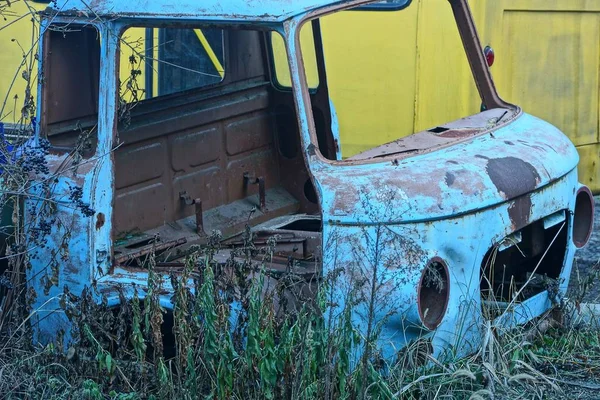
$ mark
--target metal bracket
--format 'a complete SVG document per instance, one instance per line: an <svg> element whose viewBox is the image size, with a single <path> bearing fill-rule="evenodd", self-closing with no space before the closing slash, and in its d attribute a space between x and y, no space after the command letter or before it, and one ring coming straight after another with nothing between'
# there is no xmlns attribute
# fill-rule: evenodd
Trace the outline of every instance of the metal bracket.
<svg viewBox="0 0 600 400"><path fill-rule="evenodd" d="M202 200L199 198L192 199L188 193L184 190L179 192L180 199L184 202L185 205L195 205L196 232L200 235L206 235L206 232L204 230L203 219Z"/></svg>
<svg viewBox="0 0 600 400"><path fill-rule="evenodd" d="M258 184L259 190L259 210L262 212L266 211L266 202L265 185L265 181L262 176L256 177L252 176L249 172L245 172L243 176L244 182L244 191L247 192L249 184Z"/></svg>
<svg viewBox="0 0 600 400"><path fill-rule="evenodd" d="M180 191L179 194L181 200L184 201L185 205L193 205L194 203L194 201L187 192L186 190L182 190L184 191Z"/></svg>

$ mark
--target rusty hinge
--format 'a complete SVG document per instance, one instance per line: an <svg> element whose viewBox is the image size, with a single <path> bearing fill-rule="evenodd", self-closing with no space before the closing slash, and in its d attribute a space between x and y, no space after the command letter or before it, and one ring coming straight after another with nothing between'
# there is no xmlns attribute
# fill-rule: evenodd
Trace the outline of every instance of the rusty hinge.
<svg viewBox="0 0 600 400"><path fill-rule="evenodd" d="M195 205L196 232L200 235L206 235L204 230L203 219L202 200L199 198L192 199L187 192L188 191L180 191L179 195L181 200L183 201L185 205Z"/></svg>
<svg viewBox="0 0 600 400"><path fill-rule="evenodd" d="M249 172L245 172L243 176L244 182L244 191L248 192L247 191L249 184L258 184L259 190L259 210L262 212L266 211L266 202L265 185L265 181L262 176L256 177L252 176Z"/></svg>

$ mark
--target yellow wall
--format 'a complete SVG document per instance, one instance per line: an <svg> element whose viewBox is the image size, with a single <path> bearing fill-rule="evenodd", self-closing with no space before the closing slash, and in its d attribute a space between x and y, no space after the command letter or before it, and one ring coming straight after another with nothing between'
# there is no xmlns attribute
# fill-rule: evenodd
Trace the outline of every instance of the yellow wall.
<svg viewBox="0 0 600 400"><path fill-rule="evenodd" d="M343 156L346 157L371 147L375 144L387 142L412 132L414 122L415 80L417 49L416 50L417 16L416 7L411 7L403 11L383 13L369 12L344 12L325 17L322 22L322 31L330 92L339 120Z"/></svg>
<svg viewBox="0 0 600 400"><path fill-rule="evenodd" d="M31 20L30 10L42 10L46 5L26 1L13 1L9 7L4 1L0 6L2 13L0 20L0 121L12 123L17 122L21 119L21 112L24 102L26 81L23 77L23 70L28 68L30 64L29 52L33 47L33 56L37 53L38 28ZM37 63L33 63L33 94L35 97L35 90L37 71ZM24 55L28 56L25 60Z"/></svg>
<svg viewBox="0 0 600 400"><path fill-rule="evenodd" d="M591 0L503 0L486 2L484 29L481 29L484 43L491 43L496 51L496 62L492 69L500 93L506 100L519 105L527 112L549 121L562 130L577 145L581 159L579 167L580 181L589 186L595 193L600 192L599 135L600 53L599 49L600 29L600 2Z"/></svg>
<svg viewBox="0 0 600 400"><path fill-rule="evenodd" d="M347 157L375 146L479 111L480 102L449 4L446 0L413 0L412 4L404 10L388 12L349 11L328 16L322 20L324 47L331 95L338 114L343 156Z"/></svg>

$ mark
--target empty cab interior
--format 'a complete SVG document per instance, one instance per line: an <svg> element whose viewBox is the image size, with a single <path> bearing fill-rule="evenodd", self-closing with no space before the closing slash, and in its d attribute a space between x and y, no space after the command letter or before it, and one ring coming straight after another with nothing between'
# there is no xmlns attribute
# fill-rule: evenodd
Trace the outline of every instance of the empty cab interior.
<svg viewBox="0 0 600 400"><path fill-rule="evenodd" d="M317 201L300 149L297 121L290 92L276 90L272 84L268 37L264 32L241 30L163 28L163 37L175 37L185 32L204 36L212 41L186 41L198 45L195 54L204 54L207 63L188 63L195 68L206 67L198 72L186 66L187 50L170 48L158 34L160 46L165 45L164 57L159 54L159 67L151 72L157 74L159 92L133 106L125 124L118 123L119 148L115 152L115 200L113 222L116 262L124 263L159 245L166 251L171 259L183 255L188 244L204 242L212 232L218 231L231 247L244 242L240 235L247 226L261 226L256 233L255 239L261 241L261 233L276 230L281 235L278 246L281 253L302 260L314 259L320 230ZM193 87L184 87L178 92L161 95L160 86L173 87L167 81L181 79L178 74L200 76ZM169 65L183 65L166 72L161 64L167 58ZM121 50L121 57L136 57L127 50ZM323 124L323 135L331 134ZM128 78L121 76L121 88ZM330 111L325 107L321 112L328 115Z"/></svg>
<svg viewBox="0 0 600 400"><path fill-rule="evenodd" d="M247 226L258 227L254 238L260 242L269 233L279 233L278 252L283 262L291 256L299 261L318 259L321 224L316 194L304 163L291 91L276 88L271 79L270 35L263 31L178 28L134 28L125 29L120 41L118 86L119 99L113 156L114 164L114 195L112 229L114 265L138 265L150 253L159 255L164 263L184 257L189 245L205 243L213 232L218 231L229 246L243 244L242 234ZM97 137L100 38L94 28L82 27L62 32L52 30L46 37L46 74L53 87L47 91L46 116L42 124L55 152L73 152L91 158ZM314 112L322 116L318 127L324 154L333 154L327 93L315 88L311 95L315 101ZM64 84L59 70L63 64L82 75L84 97L77 99L72 95L82 91ZM86 136L86 152L81 149L81 136Z"/></svg>

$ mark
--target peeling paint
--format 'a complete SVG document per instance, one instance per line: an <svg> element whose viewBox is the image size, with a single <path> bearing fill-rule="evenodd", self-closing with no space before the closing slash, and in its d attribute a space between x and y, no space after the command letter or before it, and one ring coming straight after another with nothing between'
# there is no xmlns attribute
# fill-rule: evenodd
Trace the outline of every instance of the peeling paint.
<svg viewBox="0 0 600 400"><path fill-rule="evenodd" d="M556 212L566 215L564 232L553 251L564 259L555 278L562 294L566 293L575 249L571 236L576 191L583 186L577 180L578 155L572 143L557 128L499 99L491 81L465 0L450 1L483 99L493 106L484 112L380 146L343 161L337 147L329 160L321 154L299 46L299 27L310 17L366 1L303 0L298 2L243 0L225 3L214 0L198 3L98 0L88 4L75 0L58 2L61 12L48 18L75 23L95 22L95 13L112 19L98 27L101 38L98 138L94 157L55 181L51 189L56 199L68 199L70 187L81 187L81 201L93 208L94 216L86 215L67 201L58 203L47 244L33 255L28 275L38 294L34 307L45 307L31 319L39 341L49 340L69 324L57 304L64 285L77 296L88 286L98 289L97 302L105 295L110 306L118 306L120 288L131 297L134 285L143 294L148 271L126 263L156 250L173 250L179 260L189 245L207 242L204 227L243 215L228 226L223 243L234 246L245 224L255 225L261 240L278 228L288 236L281 253L313 256L325 276L337 275L330 297L336 300L327 313L334 318L345 304L358 302L353 313L353 325L364 334L370 321L381 325L380 343L386 358L415 339L428 339L436 356L465 355L481 343L480 328L485 324L483 273L487 255L518 236L532 241L531 257L518 261L528 267L539 254L539 244L546 245L553 238L538 223ZM293 87L289 100L294 102L301 154L284 172L301 170L302 178L284 179L284 189L268 187L275 180L268 176L254 176L242 165L238 185L231 183L228 192L205 201L179 189L179 206L194 206L193 220L165 220L127 245L118 246L114 227L129 214L113 214L117 190L115 182L115 130L118 32L132 21L147 26L159 19L164 23L205 21L250 26L262 31L268 25L285 35ZM552 306L547 290L531 296L515 298L513 307L492 323L505 328L532 319ZM244 93L243 100L254 99L260 107L268 107L267 85L262 83L244 90L265 90L261 96ZM242 146L245 152L275 160L275 152L264 151L274 140L258 140L260 150ZM319 212L306 216L299 212L313 187ZM71 161L64 155L53 154L48 158L52 171L64 168ZM339 128L333 106L330 102L332 144L339 140ZM169 308L172 289L168 283L162 288L161 304ZM45 204L28 199L26 219ZM437 291L444 307L433 307L423 296L435 296ZM163 263L167 271L178 275L181 261ZM264 183L262 189L243 184L242 175ZM227 184L217 181L203 184L208 192ZM289 227L302 222L311 227L301 233ZM489 124L490 117L509 114L498 125ZM447 276L430 276L432 263ZM42 185L32 185L32 192L44 197ZM229 194L243 187L244 195L240 199ZM60 257L57 277L49 277ZM166 185L154 182L151 190L160 190ZM312 204L305 213L317 211L317 204ZM74 21L69 20L72 11L80 16ZM226 91L214 93L214 97L227 96ZM146 180L162 176L160 170ZM435 318L427 318L427 312L436 312ZM210 162L222 161L215 155ZM191 223L192 233L184 231ZM279 207L279 214L268 214ZM372 299L378 306L367 306Z"/></svg>

